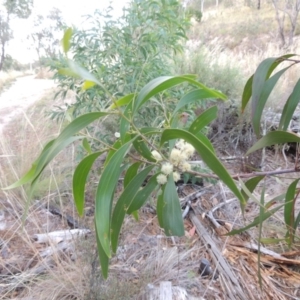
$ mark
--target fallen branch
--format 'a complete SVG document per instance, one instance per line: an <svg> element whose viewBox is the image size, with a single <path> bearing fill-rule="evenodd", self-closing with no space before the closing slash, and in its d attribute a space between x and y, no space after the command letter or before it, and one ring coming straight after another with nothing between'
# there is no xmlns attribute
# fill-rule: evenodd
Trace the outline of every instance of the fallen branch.
<svg viewBox="0 0 300 300"><path fill-rule="evenodd" d="M35 234L34 233L33 238L36 243L59 243L63 241L67 241L82 235L85 235L91 232L87 229L70 229L72 230L67 230L55 231L47 233L41 234Z"/></svg>
<svg viewBox="0 0 300 300"><path fill-rule="evenodd" d="M226 280L226 284L229 298L225 299L245 299L245 295L241 286L235 275L231 269L231 266L227 263L218 247L211 237L194 212L190 212L189 216L191 221L195 226L199 237L203 240L204 244L209 252L210 252L211 256L215 263L216 267L220 274L220 278L224 275L231 280L227 281Z"/></svg>
<svg viewBox="0 0 300 300"><path fill-rule="evenodd" d="M234 243L236 244L230 244L230 245L238 247L242 247L247 248L251 250L253 250L257 252L259 248L259 251L263 254L268 256L266 258L271 261L279 264L296 265L300 266L300 260L290 259L287 258L277 253L262 246L258 247L259 246L255 243L251 242L245 242L240 244Z"/></svg>

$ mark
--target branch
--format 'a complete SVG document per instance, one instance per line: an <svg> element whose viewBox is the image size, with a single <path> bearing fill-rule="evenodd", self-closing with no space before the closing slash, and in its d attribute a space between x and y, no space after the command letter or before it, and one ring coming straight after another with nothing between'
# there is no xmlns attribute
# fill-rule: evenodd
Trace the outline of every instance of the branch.
<svg viewBox="0 0 300 300"><path fill-rule="evenodd" d="M296 173L300 172L300 169L299 169L291 168L293 169L289 169L270 171L260 172L244 173L240 174L230 175L233 179L246 178L251 178L257 176L270 176L282 174L292 173ZM219 177L218 176L213 174L201 173L194 171L193 171L188 172L188 173L197 177L208 178L219 179Z"/></svg>

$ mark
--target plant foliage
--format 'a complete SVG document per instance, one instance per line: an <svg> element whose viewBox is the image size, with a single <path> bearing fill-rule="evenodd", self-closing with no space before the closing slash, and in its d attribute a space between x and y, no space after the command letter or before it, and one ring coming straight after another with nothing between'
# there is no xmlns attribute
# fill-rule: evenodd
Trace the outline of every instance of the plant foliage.
<svg viewBox="0 0 300 300"><path fill-rule="evenodd" d="M151 80L135 92L122 96L118 99L112 98L101 111L89 112L78 117L69 123L59 136L48 143L27 173L20 180L5 189L13 188L28 183L32 192L44 169L56 155L71 143L80 140L87 154L78 165L73 175L73 190L74 200L79 214L84 215L84 193L89 174L97 158L105 152L107 154L102 167L95 198L95 226L99 256L103 277L108 277L109 260L117 250L120 232L126 213L137 217L137 211L142 207L153 192L155 191L158 221L167 235L184 235L184 229L181 209L175 184L183 173L197 175L192 169L189 161L195 150L206 165L213 173L212 177L222 180L237 198L243 211L249 198L256 202L260 207L259 215L249 224L240 229L233 230L228 234L237 234L258 225L261 237L263 222L271 217L280 209L284 208L284 220L287 230L286 240L290 245L294 240L295 231L300 221L300 216L295 216L295 203L299 193L298 178L291 183L285 193L267 201L263 192L259 200L252 193L268 173L264 172L254 172L246 182L242 181L242 173L239 178L233 177L219 159L212 144L200 131L217 117L217 107L213 106L205 111L190 124L183 122L181 118L190 104L209 98L226 100L226 96L220 92L207 87L196 80L194 75L182 75L180 76L161 76ZM272 75L275 69L284 61L290 62L291 66L299 62L291 59L292 55L286 55L278 58L271 58L263 61L245 85L242 102L242 110L250 101L252 105L252 121L257 135L260 136L260 120L264 106L272 89L286 68ZM300 87L297 83L285 105L278 130L267 134L248 150L249 153L268 146L290 142L299 143L300 138L297 134L285 131L296 106ZM152 127L139 127L140 112L151 101L163 107L164 97L172 88L188 84L192 90L187 90L185 94L178 98L174 110L165 114L160 126ZM90 146L91 140L84 129L92 123L101 119L116 116L120 119L115 141L110 144L100 140L105 146L104 150L94 149ZM105 85L96 73L91 73L71 60L61 72L80 79L82 87L93 89L96 85L104 91ZM62 43L66 53L70 48L71 30L67 30ZM117 194L116 190L122 174L123 180L123 191ZM294 172L300 171L296 162ZM235 180L239 179L240 190ZM203 175L198 173L198 178Z"/></svg>
<svg viewBox="0 0 300 300"><path fill-rule="evenodd" d="M61 88L60 95L65 96L68 89L76 92L76 99L74 115L95 110L106 109L113 100L137 91L149 81L159 76L170 74L170 67L173 55L183 50L183 42L186 38L186 30L189 24L183 14L181 5L178 0L155 1L146 1L132 0L123 11L123 15L117 19L113 18L111 14L112 7L108 7L104 12L96 10L94 14L86 17L85 31L74 27L70 49L78 65L86 69L98 79L102 85L86 86L82 87L80 78L70 78L67 73L57 72L56 77ZM53 63L51 68L58 70L68 67L68 63L64 57Z"/></svg>

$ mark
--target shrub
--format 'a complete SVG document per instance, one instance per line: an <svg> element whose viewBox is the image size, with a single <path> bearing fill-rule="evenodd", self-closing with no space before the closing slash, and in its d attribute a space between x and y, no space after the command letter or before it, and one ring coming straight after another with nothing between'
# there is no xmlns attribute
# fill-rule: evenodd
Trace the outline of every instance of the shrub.
<svg viewBox="0 0 300 300"><path fill-rule="evenodd" d="M86 30L74 29L70 50L78 64L88 70L91 74L95 75L105 88L96 85L88 89L81 89L81 81L67 76L63 73L56 74L61 90L58 94L65 96L67 90L71 89L77 93L74 115L78 115L85 112L106 108L111 104L111 100L135 92L155 77L170 74L170 65L174 54L182 51L182 42L186 37L186 30L189 24L183 14L181 5L178 0L156 1L145 1L133 0L124 11L123 15L116 20L112 18L110 6L104 13L96 10L94 14L87 16ZM59 61L53 62L52 68L57 70L67 67L68 63L62 56Z"/></svg>

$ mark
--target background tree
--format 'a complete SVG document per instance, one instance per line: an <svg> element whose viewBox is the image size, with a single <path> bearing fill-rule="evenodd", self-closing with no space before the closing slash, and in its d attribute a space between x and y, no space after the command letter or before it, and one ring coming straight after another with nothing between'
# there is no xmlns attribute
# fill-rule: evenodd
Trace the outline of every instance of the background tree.
<svg viewBox="0 0 300 300"><path fill-rule="evenodd" d="M293 44L293 39L295 32L297 23L297 19L299 14L300 8L300 0L286 0L282 1L276 0L272 0L273 6L275 10L276 14L276 19L278 24L279 36L281 41L281 45L282 47L287 46L289 46ZM290 24L290 28L288 31L288 43L286 43L285 22L285 17L288 16L288 19Z"/></svg>
<svg viewBox="0 0 300 300"><path fill-rule="evenodd" d="M0 8L0 39L1 47L0 66L0 70L2 70L3 66L6 56L5 50L8 42L13 37L13 33L10 27L10 22L12 18L16 17L25 19L29 17L31 13L33 4L33 0L7 0L5 1L1 1Z"/></svg>
<svg viewBox="0 0 300 300"><path fill-rule="evenodd" d="M65 28L65 23L63 19L61 11L57 8L53 8L46 17L41 15L37 15L34 21L34 26L35 30L29 36L33 42L33 46L37 53L40 64L41 64L41 60L43 56L53 59L57 58L59 50L60 42L61 31Z"/></svg>

